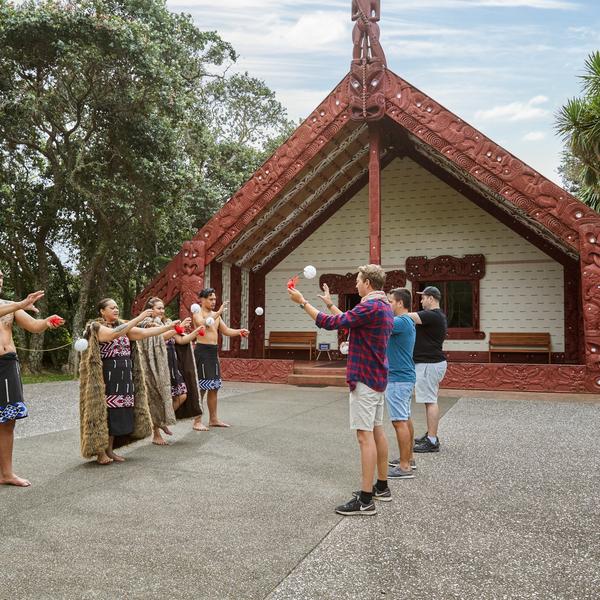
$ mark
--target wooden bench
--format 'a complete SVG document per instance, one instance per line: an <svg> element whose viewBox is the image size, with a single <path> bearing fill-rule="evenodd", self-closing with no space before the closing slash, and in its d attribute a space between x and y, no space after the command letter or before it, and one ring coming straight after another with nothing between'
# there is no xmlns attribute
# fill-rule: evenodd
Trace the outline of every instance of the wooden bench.
<svg viewBox="0 0 600 600"><path fill-rule="evenodd" d="M305 349L309 351L309 360L312 360L312 355L316 348L317 332L270 331L268 338L265 339L265 344L263 348L263 358L265 358L265 351L268 357L271 349L281 349L290 350Z"/></svg>
<svg viewBox="0 0 600 600"><path fill-rule="evenodd" d="M551 364L551 341L549 333L539 333L533 332L527 333L523 332L515 333L496 332L489 335L489 362L492 363L492 353L496 352L519 353L547 353L548 357L548 364Z"/></svg>

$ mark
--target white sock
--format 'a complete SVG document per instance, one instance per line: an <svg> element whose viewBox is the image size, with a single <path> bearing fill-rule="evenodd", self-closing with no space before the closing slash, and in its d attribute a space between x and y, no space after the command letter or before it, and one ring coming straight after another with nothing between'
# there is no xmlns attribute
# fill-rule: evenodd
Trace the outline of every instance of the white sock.
<svg viewBox="0 0 600 600"><path fill-rule="evenodd" d="M437 436L427 436L429 440L432 444L435 444L437 441Z"/></svg>

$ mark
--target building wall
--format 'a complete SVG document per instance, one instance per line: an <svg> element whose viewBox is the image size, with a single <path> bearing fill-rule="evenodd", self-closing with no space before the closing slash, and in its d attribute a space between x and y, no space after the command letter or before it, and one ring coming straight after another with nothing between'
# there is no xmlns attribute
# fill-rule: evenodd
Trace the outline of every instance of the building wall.
<svg viewBox="0 0 600 600"><path fill-rule="evenodd" d="M403 269L408 256L427 256L431 258L445 254L461 257L466 254L484 254L486 261L486 274L480 283L481 300L480 329L486 333L486 340L452 340L445 343L446 350L486 351L488 333L502 331L529 331L550 332L553 352L564 352L563 267L408 158L394 160L382 173L382 263L386 270ZM368 262L368 190L366 187L268 274L266 280L266 332L273 330L309 331L314 326L303 312L288 300L286 288L287 279L312 263L318 270L318 276L310 282L302 278L298 286L309 300L318 305L318 279L321 274L355 272L358 265ZM332 349L338 346L335 332L319 332L318 341L332 343Z"/></svg>

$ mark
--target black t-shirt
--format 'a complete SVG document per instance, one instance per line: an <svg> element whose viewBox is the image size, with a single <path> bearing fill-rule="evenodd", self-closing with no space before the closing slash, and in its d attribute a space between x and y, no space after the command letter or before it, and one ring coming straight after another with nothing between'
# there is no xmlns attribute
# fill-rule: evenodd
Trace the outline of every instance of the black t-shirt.
<svg viewBox="0 0 600 600"><path fill-rule="evenodd" d="M422 325L416 325L416 339L413 353L414 363L438 363L446 360L446 356L441 349L447 333L447 317L439 307L438 309L417 311L422 323Z"/></svg>

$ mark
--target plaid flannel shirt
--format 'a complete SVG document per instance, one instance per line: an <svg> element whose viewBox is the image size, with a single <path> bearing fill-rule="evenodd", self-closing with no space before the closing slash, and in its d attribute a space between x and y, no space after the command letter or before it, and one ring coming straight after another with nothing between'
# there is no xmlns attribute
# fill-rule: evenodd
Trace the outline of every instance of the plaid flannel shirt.
<svg viewBox="0 0 600 600"><path fill-rule="evenodd" d="M351 310L338 315L327 315L321 312L317 315L316 324L319 328L330 330L345 328L350 329L349 348L347 363L346 379L351 390L355 389L357 382L361 382L376 391L382 392L386 389L388 377L388 363L386 351L393 327L393 313L389 304L378 298L360 303Z"/></svg>

